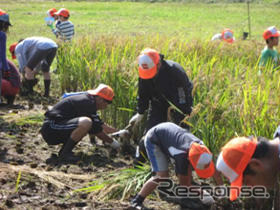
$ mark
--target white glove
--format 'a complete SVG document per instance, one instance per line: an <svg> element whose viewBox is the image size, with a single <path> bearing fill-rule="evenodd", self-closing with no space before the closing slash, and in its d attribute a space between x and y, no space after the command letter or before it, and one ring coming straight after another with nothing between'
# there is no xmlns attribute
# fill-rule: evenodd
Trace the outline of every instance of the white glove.
<svg viewBox="0 0 280 210"><path fill-rule="evenodd" d="M142 114L136 113L138 114L136 114L130 119L129 124L134 125L136 125L143 119L144 115Z"/></svg>
<svg viewBox="0 0 280 210"><path fill-rule="evenodd" d="M120 130L116 132L111 134L111 136L115 137L119 137L123 138L127 136L129 133L129 131L125 129L121 129L123 130Z"/></svg>
<svg viewBox="0 0 280 210"><path fill-rule="evenodd" d="M215 203L215 201L213 197L205 190L203 190L202 194L203 192L203 197L201 198L200 199L202 203L208 206L209 206Z"/></svg>
<svg viewBox="0 0 280 210"><path fill-rule="evenodd" d="M110 145L113 149L117 149L120 148L120 144L117 140L113 139L113 141Z"/></svg>
<svg viewBox="0 0 280 210"><path fill-rule="evenodd" d="M280 137L280 124L275 131L273 135L273 138Z"/></svg>

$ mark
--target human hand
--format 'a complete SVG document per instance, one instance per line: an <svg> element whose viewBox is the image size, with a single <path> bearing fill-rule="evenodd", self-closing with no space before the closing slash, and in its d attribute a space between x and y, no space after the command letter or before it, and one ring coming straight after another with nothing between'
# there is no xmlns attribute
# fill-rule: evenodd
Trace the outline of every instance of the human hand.
<svg viewBox="0 0 280 210"><path fill-rule="evenodd" d="M143 119L144 115L142 114L136 113L138 114L136 114L130 119L129 124L130 124L134 126L136 125Z"/></svg>
<svg viewBox="0 0 280 210"><path fill-rule="evenodd" d="M113 139L113 142L109 145L114 149L119 149L120 147L120 143L115 139Z"/></svg>

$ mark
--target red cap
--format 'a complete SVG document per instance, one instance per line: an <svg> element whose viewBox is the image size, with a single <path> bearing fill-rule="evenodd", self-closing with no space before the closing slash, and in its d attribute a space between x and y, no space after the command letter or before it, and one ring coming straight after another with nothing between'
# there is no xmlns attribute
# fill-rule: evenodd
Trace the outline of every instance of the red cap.
<svg viewBox="0 0 280 210"><path fill-rule="evenodd" d="M222 31L222 39L227 42L229 43L233 43L234 42L233 31L229 29L226 29Z"/></svg>
<svg viewBox="0 0 280 210"><path fill-rule="evenodd" d="M104 84L100 84L97 88L92 90L88 90L87 92L92 95L97 95L101 97L106 100L110 101L110 102L112 101L114 97L114 93L113 89L109 86Z"/></svg>
<svg viewBox="0 0 280 210"><path fill-rule="evenodd" d="M70 14L69 10L65 9L66 8L63 8L59 9L59 11L53 14L60 16L66 17L66 18L70 16Z"/></svg>
<svg viewBox="0 0 280 210"><path fill-rule="evenodd" d="M157 51L153 49L148 48L143 50L138 58L138 63L139 67L138 72L139 70L139 77L143 79L150 79L154 77L157 73L157 64L158 64L160 60L160 56L158 52Z"/></svg>
<svg viewBox="0 0 280 210"><path fill-rule="evenodd" d="M246 137L238 137L229 141L222 149L217 161L216 166L217 170L221 171L229 180L231 184L232 189L230 191L230 201L236 200L239 195L240 189L242 185L243 181L243 173L251 159L255 151L257 144L257 139L255 138L250 139Z"/></svg>
<svg viewBox="0 0 280 210"><path fill-rule="evenodd" d="M198 176L199 176L202 178L208 178L214 175L215 169L214 164L212 160L212 154L209 150L205 145L197 144L199 143L193 142L191 146L189 152L189 160Z"/></svg>
<svg viewBox="0 0 280 210"><path fill-rule="evenodd" d="M9 50L12 56L12 59L16 59L15 51L16 45L17 47L18 42L14 42L16 43L11 44Z"/></svg>
<svg viewBox="0 0 280 210"><path fill-rule="evenodd" d="M275 26L272 26L270 27L265 30L263 34L263 38L266 40L272 37L279 37L280 35L279 31L277 30Z"/></svg>
<svg viewBox="0 0 280 210"><path fill-rule="evenodd" d="M47 12L48 15L52 17L54 17L54 16L57 11L55 8L51 8L53 9L49 9Z"/></svg>

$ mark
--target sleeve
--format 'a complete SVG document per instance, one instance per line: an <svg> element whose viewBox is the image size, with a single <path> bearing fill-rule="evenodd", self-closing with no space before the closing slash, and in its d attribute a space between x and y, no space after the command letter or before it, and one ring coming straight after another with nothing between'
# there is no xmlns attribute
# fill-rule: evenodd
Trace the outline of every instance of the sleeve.
<svg viewBox="0 0 280 210"><path fill-rule="evenodd" d="M8 70L9 68L7 63L6 54L6 37L5 33L1 32L0 35L0 63L1 65L2 63L2 67L0 64L0 69L1 68L4 70Z"/></svg>
<svg viewBox="0 0 280 210"><path fill-rule="evenodd" d="M18 45L15 50L16 57L19 65L19 68L20 72L23 72L24 66L25 68L26 60L25 51L23 51L23 47L22 44L20 45Z"/></svg>
<svg viewBox="0 0 280 210"><path fill-rule="evenodd" d="M148 108L149 106L150 94L151 90L149 90L149 80L144 80L139 78L138 87L137 107L137 111L139 114L143 114Z"/></svg>
<svg viewBox="0 0 280 210"><path fill-rule="evenodd" d="M192 110L193 100L192 93L193 85L191 81L189 79L183 68L181 66L181 69L173 72L176 72L175 79L176 93L174 94L175 98L174 99L174 104L180 108L180 110L186 114L190 114Z"/></svg>
<svg viewBox="0 0 280 210"><path fill-rule="evenodd" d="M181 153L183 154L179 154L174 156L175 164L175 173L178 174L183 175L187 175L188 173L188 168L189 164L188 157L188 153Z"/></svg>
<svg viewBox="0 0 280 210"><path fill-rule="evenodd" d="M102 126L104 123L100 118L99 115L95 114L97 115L91 115L91 117L90 117L92 121L92 127L90 131L88 132L91 134L96 134L102 132L103 129Z"/></svg>
<svg viewBox="0 0 280 210"><path fill-rule="evenodd" d="M54 33L54 35L58 36L60 32L60 23L55 25L56 26L53 30L52 28L52 32Z"/></svg>
<svg viewBox="0 0 280 210"><path fill-rule="evenodd" d="M9 69L10 73L10 77L9 79L13 87L19 88L20 86L20 75L19 71L14 63L9 60L8 59L8 64L10 68Z"/></svg>

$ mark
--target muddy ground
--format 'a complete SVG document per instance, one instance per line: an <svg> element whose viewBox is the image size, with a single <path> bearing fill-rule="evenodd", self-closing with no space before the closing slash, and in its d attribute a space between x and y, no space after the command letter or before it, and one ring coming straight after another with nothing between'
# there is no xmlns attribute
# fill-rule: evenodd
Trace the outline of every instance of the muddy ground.
<svg viewBox="0 0 280 210"><path fill-rule="evenodd" d="M43 140L39 132L40 127L43 118L43 114L49 105L53 105L59 98L53 97L48 99L44 98L38 94L30 99L18 97L15 103L23 106L21 107L0 107L0 205L0 209L99 209L126 209L129 205L129 201L133 195L122 200L118 199L103 200L99 193L73 193L74 190L82 187L89 186L89 182L103 177L113 172L132 167L132 157L113 153L110 148L106 147L97 141L98 145L93 146L87 137L76 147L75 152L80 155L81 159L77 164L60 164L50 158L52 154L56 154L60 146L55 146L49 147ZM178 205L160 200L155 196L145 200L145 205L154 209L180 209ZM213 206L212 209L234 209L229 207L221 207Z"/></svg>

